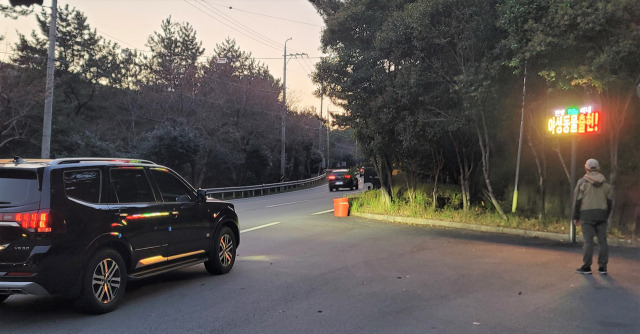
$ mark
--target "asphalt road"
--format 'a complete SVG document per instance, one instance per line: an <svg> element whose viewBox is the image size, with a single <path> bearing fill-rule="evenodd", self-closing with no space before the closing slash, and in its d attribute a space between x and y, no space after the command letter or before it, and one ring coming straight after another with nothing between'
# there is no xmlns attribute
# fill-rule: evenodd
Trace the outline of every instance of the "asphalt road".
<svg viewBox="0 0 640 334"><path fill-rule="evenodd" d="M405 333L640 333L640 249L612 248L608 276L583 276L573 272L580 264L581 255L580 246L536 239L388 223L352 217L339 219L332 214L332 198L352 192L329 193L326 186L282 194L233 201L241 219L241 241L235 266L229 275L209 276L202 265L129 284L123 304L114 312L99 316L91 316L78 312L70 301L57 297L13 296L0 305L0 333Z"/></svg>

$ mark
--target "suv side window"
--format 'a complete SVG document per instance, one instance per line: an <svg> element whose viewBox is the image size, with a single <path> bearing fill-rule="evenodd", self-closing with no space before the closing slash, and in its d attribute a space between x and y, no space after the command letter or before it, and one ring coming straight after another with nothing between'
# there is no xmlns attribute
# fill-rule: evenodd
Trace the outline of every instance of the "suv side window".
<svg viewBox="0 0 640 334"><path fill-rule="evenodd" d="M110 170L111 182L119 203L155 202L155 197L143 167L125 167L121 168L114 168Z"/></svg>
<svg viewBox="0 0 640 334"><path fill-rule="evenodd" d="M151 173L154 177L160 190L162 197L165 202L189 202L194 200L194 195L192 190L188 187L178 178L170 173L167 169L161 168L151 168Z"/></svg>
<svg viewBox="0 0 640 334"><path fill-rule="evenodd" d="M101 175L100 170L93 169L91 170L73 170L65 171L63 175L65 193L67 197L90 203L100 203L101 185Z"/></svg>

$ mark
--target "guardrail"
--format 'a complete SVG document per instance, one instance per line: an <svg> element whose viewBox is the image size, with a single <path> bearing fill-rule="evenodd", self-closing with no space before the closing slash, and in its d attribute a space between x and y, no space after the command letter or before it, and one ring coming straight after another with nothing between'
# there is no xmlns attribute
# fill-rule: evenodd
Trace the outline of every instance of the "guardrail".
<svg viewBox="0 0 640 334"><path fill-rule="evenodd" d="M225 199L225 194L230 194L230 198L240 198L257 196L287 191L293 189L303 188L316 185L324 181L326 177L326 173L316 177L304 180L292 181L277 183L259 185L232 187L215 188L203 189L207 192L207 197L219 199Z"/></svg>

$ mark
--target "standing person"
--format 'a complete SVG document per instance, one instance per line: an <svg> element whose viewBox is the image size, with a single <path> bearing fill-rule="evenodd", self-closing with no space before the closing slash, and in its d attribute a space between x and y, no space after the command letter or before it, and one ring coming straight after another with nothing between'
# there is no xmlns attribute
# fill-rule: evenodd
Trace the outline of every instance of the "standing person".
<svg viewBox="0 0 640 334"><path fill-rule="evenodd" d="M575 271L581 274L592 274L591 268L594 246L594 236L597 236L599 248L598 261L598 271L602 276L607 274L608 255L607 232L607 221L612 208L612 189L611 185L607 183L605 177L600 172L600 167L597 159L588 159L585 164L585 170L586 174L579 180L574 191L573 216L573 223L577 226L582 226L582 231L584 240L583 251L583 265Z"/></svg>

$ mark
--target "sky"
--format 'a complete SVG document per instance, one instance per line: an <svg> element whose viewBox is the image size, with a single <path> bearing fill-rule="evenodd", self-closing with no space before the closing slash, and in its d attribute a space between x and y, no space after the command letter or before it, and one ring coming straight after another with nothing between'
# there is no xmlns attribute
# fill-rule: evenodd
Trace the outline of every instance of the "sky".
<svg viewBox="0 0 640 334"><path fill-rule="evenodd" d="M294 107L298 109L310 107L320 110L320 99L311 94L316 88L310 78L314 65L323 54L320 49L320 38L324 23L321 17L308 0L58 0L58 7L68 6L86 14L88 24L106 39L115 42L126 48L148 51L147 40L155 32L161 31L161 22L170 17L173 22L189 23L195 29L197 39L202 42L206 57L210 57L216 45L222 43L227 38L234 39L241 50L251 53L254 58L269 68L271 74L278 79L283 79L284 55L285 40L292 38L286 44L288 54L307 54L303 56L287 57L286 75L287 87L287 102L294 102ZM7 61L18 38L17 31L28 36L36 27L35 16L12 20L0 16L0 35L4 35L4 40L0 42L0 60ZM43 6L51 8L52 0L44 0ZM323 114L327 109L327 99L324 99ZM0 0L0 4L8 5L10 0ZM36 12L40 11L40 6L36 6Z"/></svg>

